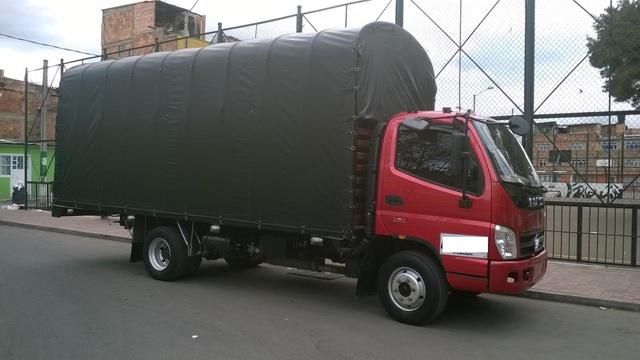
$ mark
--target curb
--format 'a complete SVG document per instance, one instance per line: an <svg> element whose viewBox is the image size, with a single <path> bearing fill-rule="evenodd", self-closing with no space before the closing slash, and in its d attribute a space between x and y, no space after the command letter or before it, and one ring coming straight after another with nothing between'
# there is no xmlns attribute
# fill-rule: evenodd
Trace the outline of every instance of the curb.
<svg viewBox="0 0 640 360"><path fill-rule="evenodd" d="M83 231L52 227L33 224L27 224L8 221L4 220L0 220L0 225L4 225L25 228L59 233L80 236L95 238L106 240L119 242L126 243L131 243L131 238L124 237L113 235L95 233Z"/></svg>
<svg viewBox="0 0 640 360"><path fill-rule="evenodd" d="M575 304L591 306L603 307L613 309L626 310L640 312L640 304L621 301L592 298L579 296L546 292L543 291L529 290L519 296L533 299L551 301Z"/></svg>

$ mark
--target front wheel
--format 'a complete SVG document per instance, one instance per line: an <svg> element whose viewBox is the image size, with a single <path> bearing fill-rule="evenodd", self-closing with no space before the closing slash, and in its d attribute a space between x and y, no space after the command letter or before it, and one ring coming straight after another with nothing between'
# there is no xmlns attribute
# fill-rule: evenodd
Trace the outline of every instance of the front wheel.
<svg viewBox="0 0 640 360"><path fill-rule="evenodd" d="M400 322L415 325L431 322L441 314L445 308L448 296L447 284L442 270L434 259L422 253L415 251L401 251L389 257L384 263L380 269L378 277L378 292L380 300L384 308L391 317Z"/></svg>

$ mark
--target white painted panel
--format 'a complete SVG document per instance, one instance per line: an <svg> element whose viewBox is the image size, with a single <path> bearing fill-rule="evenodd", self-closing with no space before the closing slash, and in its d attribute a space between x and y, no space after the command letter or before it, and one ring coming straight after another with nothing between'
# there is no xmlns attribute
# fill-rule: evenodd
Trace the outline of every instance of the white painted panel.
<svg viewBox="0 0 640 360"><path fill-rule="evenodd" d="M441 233L441 246L440 253L443 255L448 255L465 256L483 258L487 258L488 248L488 237L482 236L476 236L460 234L451 234Z"/></svg>

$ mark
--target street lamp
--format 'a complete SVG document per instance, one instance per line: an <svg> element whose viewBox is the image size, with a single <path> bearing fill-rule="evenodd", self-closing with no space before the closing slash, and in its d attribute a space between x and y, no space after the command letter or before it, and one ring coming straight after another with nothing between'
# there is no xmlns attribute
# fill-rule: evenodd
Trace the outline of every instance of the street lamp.
<svg viewBox="0 0 640 360"><path fill-rule="evenodd" d="M473 111L475 114L476 106L476 97L486 91L494 89L494 87L492 86L488 86L488 87L482 90L476 94L473 94Z"/></svg>

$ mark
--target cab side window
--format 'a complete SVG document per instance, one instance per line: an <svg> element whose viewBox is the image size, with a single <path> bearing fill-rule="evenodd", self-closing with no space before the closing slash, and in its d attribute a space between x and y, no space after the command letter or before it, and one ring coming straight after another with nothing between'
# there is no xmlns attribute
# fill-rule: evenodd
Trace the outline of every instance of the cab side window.
<svg viewBox="0 0 640 360"><path fill-rule="evenodd" d="M460 190L462 189L462 177L451 173L453 127L446 127L430 128L423 131L417 131L401 125L398 131L396 158L396 169L426 181ZM480 194L482 190L482 176L475 156L472 151L466 165L466 188L469 193Z"/></svg>

